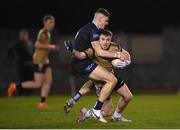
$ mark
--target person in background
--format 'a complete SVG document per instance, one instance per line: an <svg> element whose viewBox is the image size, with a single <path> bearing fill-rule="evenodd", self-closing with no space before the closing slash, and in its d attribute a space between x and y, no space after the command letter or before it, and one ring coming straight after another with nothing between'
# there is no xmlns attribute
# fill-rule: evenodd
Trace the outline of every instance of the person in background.
<svg viewBox="0 0 180 130"><path fill-rule="evenodd" d="M53 44L51 44L51 32L54 28L55 24L55 18L51 15L45 15L43 19L43 28L39 31L36 42L35 43L35 51L33 55L33 63L35 66L34 80L30 81L23 82L17 83L11 83L8 89L8 96L13 96L13 94L23 88L31 89L34 88L41 88L41 99L39 103L38 104L38 108L47 108L48 106L45 102L50 90L52 82L52 71L49 58L49 52L52 51L58 51L59 49L59 47Z"/></svg>
<svg viewBox="0 0 180 130"><path fill-rule="evenodd" d="M21 29L19 34L19 38L8 50L8 56L17 61L17 71L19 79L20 82L24 82L26 81L33 80L34 78L34 68L33 59L34 45L32 41L30 40L29 36L29 32L27 30L23 29ZM32 91L31 89L25 89L23 88L19 90L18 93L19 96L24 95L30 95Z"/></svg>

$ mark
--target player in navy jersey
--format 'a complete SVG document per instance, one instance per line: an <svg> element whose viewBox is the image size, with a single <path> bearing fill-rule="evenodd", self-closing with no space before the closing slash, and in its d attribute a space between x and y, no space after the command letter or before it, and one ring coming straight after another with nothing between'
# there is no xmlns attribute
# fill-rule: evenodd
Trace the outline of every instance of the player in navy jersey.
<svg viewBox="0 0 180 130"><path fill-rule="evenodd" d="M85 54L83 58L81 56L80 59L76 53L77 52L82 52L91 47L94 49L96 54L101 57L114 58L118 58L124 60L124 58L122 54L121 56L121 52L110 52L102 49L99 44L99 33L100 35L99 29L104 29L108 24L110 13L106 10L102 8L99 8L95 13L93 21L87 24L80 29L76 35L75 38L73 53L75 56L74 60L73 58L72 66L73 68L76 72L84 77L89 78L96 81L101 81L105 83L103 87L102 88L100 95L95 105L92 109L92 115L97 119L102 122L107 122L103 117L101 114L101 110L103 103L109 96L116 85L117 83L117 79L112 73L108 71L103 67L99 65L92 61L92 59L86 58ZM82 95L78 94L74 97L78 98Z"/></svg>

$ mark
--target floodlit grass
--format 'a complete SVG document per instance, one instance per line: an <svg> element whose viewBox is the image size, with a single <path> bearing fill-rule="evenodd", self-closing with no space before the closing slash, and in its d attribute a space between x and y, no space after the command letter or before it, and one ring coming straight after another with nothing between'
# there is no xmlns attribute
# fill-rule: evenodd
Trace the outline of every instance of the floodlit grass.
<svg viewBox="0 0 180 130"><path fill-rule="evenodd" d="M180 128L180 95L134 95L134 99L132 100L127 108L123 114L127 118L132 120L132 123L128 123L110 122L110 116L106 118L109 122L105 124L99 122L91 118L82 123L77 123L76 119L79 114L80 107L85 107L90 108L95 105L96 97L93 95L86 95L80 99L76 106L72 108L72 110L69 114L65 114L63 110L63 106L66 100L70 98L70 96L49 96L47 100L48 106L50 107L44 110L37 109L37 104L39 100L39 97L16 97L10 98L0 97L0 128L48 128L55 129L53 128L60 129L99 129L127 129L125 128L134 129L140 128L142 129L153 128L151 129L159 128L157 129L176 128ZM115 105L119 97L116 95L111 96Z"/></svg>

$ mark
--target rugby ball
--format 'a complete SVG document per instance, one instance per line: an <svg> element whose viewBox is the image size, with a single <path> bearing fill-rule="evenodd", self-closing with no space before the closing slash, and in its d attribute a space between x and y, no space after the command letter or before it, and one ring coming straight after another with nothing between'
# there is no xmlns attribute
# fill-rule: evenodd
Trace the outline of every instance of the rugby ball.
<svg viewBox="0 0 180 130"><path fill-rule="evenodd" d="M131 61L127 60L115 59L111 61L111 65L112 63L113 67L118 68L123 68L131 63L129 62Z"/></svg>
<svg viewBox="0 0 180 130"><path fill-rule="evenodd" d="M117 67L120 62L121 62L123 61L119 59L115 59L111 61L111 64L115 67Z"/></svg>

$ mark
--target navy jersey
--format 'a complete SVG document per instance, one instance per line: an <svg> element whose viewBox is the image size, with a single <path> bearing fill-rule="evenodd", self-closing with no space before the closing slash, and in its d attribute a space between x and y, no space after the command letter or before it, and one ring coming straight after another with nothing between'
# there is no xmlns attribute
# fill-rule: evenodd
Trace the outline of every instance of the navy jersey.
<svg viewBox="0 0 180 130"><path fill-rule="evenodd" d="M76 50L81 52L84 51L89 48L92 47L91 42L96 41L100 40L99 39L99 34L100 36L99 30L95 25L95 24L91 22L87 24L82 27L78 32L75 37L74 48ZM88 77L91 72L96 68L97 64L92 61L92 59L88 59L88 58L82 60L75 58L73 58L72 62L72 66L75 71L80 74L84 77Z"/></svg>
<svg viewBox="0 0 180 130"><path fill-rule="evenodd" d="M80 51L84 51L89 48L92 47L91 44L91 42L96 41L100 40L99 39L99 30L95 25L95 24L91 22L87 24L82 27L78 32L75 37L74 48L76 50Z"/></svg>

